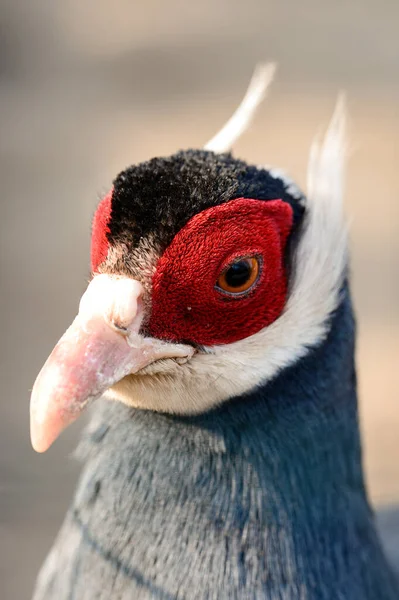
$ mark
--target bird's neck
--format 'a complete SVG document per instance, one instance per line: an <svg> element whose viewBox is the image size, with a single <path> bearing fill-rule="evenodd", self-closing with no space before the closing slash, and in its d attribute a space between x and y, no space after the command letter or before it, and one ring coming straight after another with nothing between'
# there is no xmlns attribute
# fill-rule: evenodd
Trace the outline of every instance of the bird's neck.
<svg viewBox="0 0 399 600"><path fill-rule="evenodd" d="M192 552L207 556L216 570L223 569L229 552L244 586L248 576L263 590L267 590L270 598L280 598L284 588L293 593L284 597L388 599L395 598L394 584L379 545L363 482L358 424L353 348L354 331L350 300L346 297L334 317L328 340L271 383L208 414L191 418L178 418L108 406L106 421L114 419L116 426L110 428L100 450L122 474L120 482L110 475L109 487L120 485L121 489L108 493L125 494L127 527L140 530L149 545L156 544L162 554L159 538L154 532L153 519L158 519L160 528L164 527L169 546L178 545L183 538L192 548ZM311 590L324 590L326 585L334 586L334 594L321 596ZM381 588L381 572L385 574L385 582Z"/></svg>

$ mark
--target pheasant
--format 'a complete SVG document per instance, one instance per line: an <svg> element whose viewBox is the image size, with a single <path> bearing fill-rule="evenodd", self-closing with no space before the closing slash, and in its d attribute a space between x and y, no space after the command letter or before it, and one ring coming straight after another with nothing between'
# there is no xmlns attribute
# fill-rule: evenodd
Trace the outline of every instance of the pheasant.
<svg viewBox="0 0 399 600"><path fill-rule="evenodd" d="M129 167L117 176L109 193L100 201L92 223L91 280L81 300L77 317L53 350L34 384L31 402L31 435L34 448L43 453L90 403L94 412L77 451L85 465L72 503L54 545L38 577L34 600L122 600L139 599L398 600L399 587L380 545L362 474L354 356L355 328L349 288L347 231L341 209L345 160L345 107L341 98L324 139L312 145L306 195L281 171L249 164L232 156L230 148L248 125L273 75L272 65L258 67L242 103L221 131L201 150L188 150Z"/></svg>

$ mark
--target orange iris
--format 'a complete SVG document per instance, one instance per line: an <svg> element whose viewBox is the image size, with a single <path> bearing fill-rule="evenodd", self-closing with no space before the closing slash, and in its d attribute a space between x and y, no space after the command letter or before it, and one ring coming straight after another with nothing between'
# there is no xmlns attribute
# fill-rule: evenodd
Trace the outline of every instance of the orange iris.
<svg viewBox="0 0 399 600"><path fill-rule="evenodd" d="M242 258L235 261L223 270L217 281L217 288L229 294L241 294L249 290L256 282L259 276L260 268L259 258L255 257L250 257L246 258Z"/></svg>

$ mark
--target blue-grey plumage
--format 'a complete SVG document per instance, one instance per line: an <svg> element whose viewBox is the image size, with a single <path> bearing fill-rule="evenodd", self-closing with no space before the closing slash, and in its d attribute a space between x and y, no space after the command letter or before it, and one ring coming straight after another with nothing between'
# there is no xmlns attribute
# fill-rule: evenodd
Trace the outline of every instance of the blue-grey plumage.
<svg viewBox="0 0 399 600"><path fill-rule="evenodd" d="M215 599L397 600L399 588L381 550L363 481L359 435L354 360L354 321L347 287L334 317L328 338L305 358L282 373L277 379L202 416L176 417L131 409L115 403L103 404L85 434L79 450L86 463L71 509L39 579L35 600L69 600L151 598L196 600Z"/></svg>

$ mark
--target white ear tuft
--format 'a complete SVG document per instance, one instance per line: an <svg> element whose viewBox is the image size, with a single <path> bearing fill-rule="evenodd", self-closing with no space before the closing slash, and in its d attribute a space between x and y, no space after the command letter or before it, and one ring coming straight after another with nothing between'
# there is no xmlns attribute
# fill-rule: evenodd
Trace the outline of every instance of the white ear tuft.
<svg viewBox="0 0 399 600"><path fill-rule="evenodd" d="M311 148L308 167L307 185L308 189L307 193L309 203L326 201L333 202L337 205L337 209L342 207L346 159L347 152L346 133L346 106L345 97L342 92L338 98L334 113L326 134L321 144L316 138Z"/></svg>
<svg viewBox="0 0 399 600"><path fill-rule="evenodd" d="M302 237L302 242L298 247L297 259L300 266L298 276L301 274L308 290L313 288L313 298L323 298L326 314L337 306L339 292L345 272L347 260L347 227L343 218L343 197L347 148L346 133L346 107L345 98L342 93L338 99L332 119L322 142L316 140L311 147L308 169L308 190L307 215L305 219L305 231ZM327 304L331 305L328 311Z"/></svg>
<svg viewBox="0 0 399 600"><path fill-rule="evenodd" d="M223 127L203 148L216 153L221 153L230 150L232 146L236 141L248 127L258 107L266 95L266 91L273 79L276 68L275 63L260 63L256 67L248 88L246 93L241 103L232 116Z"/></svg>

